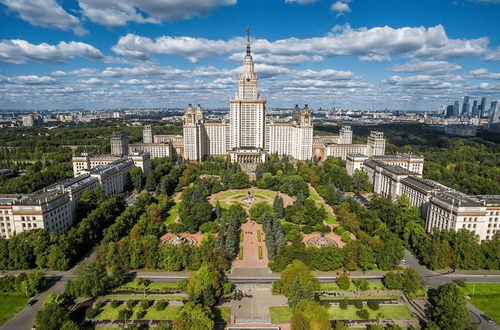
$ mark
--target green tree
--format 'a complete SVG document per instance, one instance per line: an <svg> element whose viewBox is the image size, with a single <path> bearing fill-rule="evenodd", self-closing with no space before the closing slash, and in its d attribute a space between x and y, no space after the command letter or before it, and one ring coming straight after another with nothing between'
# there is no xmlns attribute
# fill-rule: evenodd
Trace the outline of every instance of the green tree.
<svg viewBox="0 0 500 330"><path fill-rule="evenodd" d="M346 275L341 275L336 279L336 283L342 291L343 290L348 290L350 286L350 280L348 276Z"/></svg>
<svg viewBox="0 0 500 330"><path fill-rule="evenodd" d="M182 307L174 321L173 330L183 330L187 329L194 330L210 330L214 328L214 322L212 318L213 317L208 307L206 306L202 307L201 305L190 302Z"/></svg>
<svg viewBox="0 0 500 330"><path fill-rule="evenodd" d="M297 280L302 287L304 287L310 283L314 289L319 288L319 282L314 276L306 265L302 261L298 260L295 260L287 266L281 273L280 278L282 285L282 293L287 296L295 280Z"/></svg>
<svg viewBox="0 0 500 330"><path fill-rule="evenodd" d="M330 330L331 326L328 315L327 309L315 302L302 300L293 310L291 322L291 328L295 330Z"/></svg>
<svg viewBox="0 0 500 330"><path fill-rule="evenodd" d="M126 327L127 321L131 318L133 314L133 310L129 308L127 308L119 310L118 315L118 319L124 323L124 327Z"/></svg>
<svg viewBox="0 0 500 330"><path fill-rule="evenodd" d="M409 294L414 294L416 293L423 288L422 276L414 269L410 267L406 267L403 273L403 282L402 287L403 291L404 291Z"/></svg>
<svg viewBox="0 0 500 330"><path fill-rule="evenodd" d="M189 300L195 303L200 303L204 306L212 307L216 305L218 299L223 293L223 282L219 271L210 266L204 265L196 272L191 275L187 287L187 291L189 295Z"/></svg>
<svg viewBox="0 0 500 330"><path fill-rule="evenodd" d="M49 304L44 306L41 310L37 312L35 320L35 325L36 329L46 330L61 329L62 325L69 320L69 313L64 306L56 304Z"/></svg>
<svg viewBox="0 0 500 330"><path fill-rule="evenodd" d="M469 328L470 318L469 311L468 311L465 298L463 294L459 289L455 283L448 283L438 288L435 294L431 299L432 311L432 319L440 329L447 330L460 330Z"/></svg>
<svg viewBox="0 0 500 330"><path fill-rule="evenodd" d="M403 287L403 278L400 274L392 272L388 272L383 278L383 283L386 288L392 290L401 290Z"/></svg>
<svg viewBox="0 0 500 330"><path fill-rule="evenodd" d="M298 279L295 279L288 293L288 303L291 308L296 307L301 300L313 301L315 297L315 293L314 288L312 282L307 282L304 287L300 283Z"/></svg>
<svg viewBox="0 0 500 330"><path fill-rule="evenodd" d="M133 187L135 190L139 191L142 189L143 175L142 169L139 167L134 167L133 169L128 172L129 177Z"/></svg>
<svg viewBox="0 0 500 330"><path fill-rule="evenodd" d="M105 268L97 262L89 262L80 264L75 272L76 276L74 280L68 282L66 289L67 293L75 297L96 297L103 294L107 289L109 281Z"/></svg>
<svg viewBox="0 0 500 330"><path fill-rule="evenodd" d="M285 213L283 198L279 195L276 195L273 202L273 208L274 214L278 219L282 219L284 217Z"/></svg>

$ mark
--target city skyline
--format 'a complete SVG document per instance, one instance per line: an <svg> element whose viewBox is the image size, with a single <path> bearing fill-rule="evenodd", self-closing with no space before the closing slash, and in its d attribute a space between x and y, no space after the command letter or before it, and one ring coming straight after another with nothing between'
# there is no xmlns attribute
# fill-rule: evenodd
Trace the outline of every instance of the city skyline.
<svg viewBox="0 0 500 330"><path fill-rule="evenodd" d="M187 103L199 103L206 107L227 107L227 102L236 92L235 87L244 55L245 29L248 25L252 30L252 48L256 70L259 74L261 95L267 100L269 108L291 108L297 103L326 108L337 107L360 109L433 110L469 95L471 102L486 97L489 102L500 98L500 35L495 22L495 13L500 7L499 2L494 0L449 1L437 3L430 1L409 1L404 4L392 1L380 1L375 4L360 0L318 1L306 0L263 1L212 0L156 3L152 1L118 3L83 0L58 3L54 0L16 2L8 0L0 0L1 31L0 38L0 92L1 108L41 109L82 108L123 108L185 107Z"/></svg>

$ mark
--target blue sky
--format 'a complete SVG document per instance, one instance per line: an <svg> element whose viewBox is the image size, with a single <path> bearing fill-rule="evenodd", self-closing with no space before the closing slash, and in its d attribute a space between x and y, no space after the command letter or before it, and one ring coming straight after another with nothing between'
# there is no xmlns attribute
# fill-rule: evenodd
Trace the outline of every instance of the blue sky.
<svg viewBox="0 0 500 330"><path fill-rule="evenodd" d="M227 107L228 100L236 91L236 80L245 48L244 31L248 25L252 30L252 50L260 83L261 95L268 100L268 107L290 107L297 103L309 103L313 108L330 107L420 110L434 110L468 94L473 99L486 96L488 101L500 99L500 0L165 0L0 0L0 108L38 109L183 107L188 103L201 104L207 107Z"/></svg>

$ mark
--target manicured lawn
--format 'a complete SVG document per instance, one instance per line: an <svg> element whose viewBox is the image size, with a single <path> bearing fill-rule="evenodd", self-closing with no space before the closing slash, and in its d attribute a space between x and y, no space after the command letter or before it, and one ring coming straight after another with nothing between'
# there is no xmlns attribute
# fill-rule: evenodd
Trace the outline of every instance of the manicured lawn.
<svg viewBox="0 0 500 330"><path fill-rule="evenodd" d="M238 255L239 260L242 260L244 256L243 251L243 246L240 246L239 249L239 257Z"/></svg>
<svg viewBox="0 0 500 330"><path fill-rule="evenodd" d="M174 320L181 306L168 306L162 311L157 311L154 305L147 309L147 312L143 318L144 319L170 320ZM110 304L106 304L102 309L103 311L94 319L118 319L119 310L127 308L123 304L114 309ZM136 313L142 309L138 306L135 306L132 308L133 312L131 319L137 319Z"/></svg>
<svg viewBox="0 0 500 330"><path fill-rule="evenodd" d="M364 308L369 311L369 319L375 319L378 313L382 313L384 319L406 319L413 318L412 314L408 308L404 305L380 305L380 308L378 310L374 311L365 306ZM351 319L352 320L361 319L356 314L357 309L353 306L349 306L344 310L337 306L333 306L328 308L329 318L333 320Z"/></svg>
<svg viewBox="0 0 500 330"><path fill-rule="evenodd" d="M399 297L400 296L390 295L382 295L380 296L363 296L355 297L357 296L349 297L344 297L324 296L319 296L320 300L329 300L334 299L338 300L339 299L348 298L348 300L357 300L376 299L398 299Z"/></svg>
<svg viewBox="0 0 500 330"><path fill-rule="evenodd" d="M327 222L329 224L338 224L338 223L332 213L328 212L327 215L326 223Z"/></svg>
<svg viewBox="0 0 500 330"><path fill-rule="evenodd" d="M260 194L269 197L273 198L278 194L275 192L267 191L256 189L252 189L252 193L255 194Z"/></svg>
<svg viewBox="0 0 500 330"><path fill-rule="evenodd" d="M144 295L107 295L103 297L104 299L115 300L180 300L187 299L187 294L186 296L170 295L149 295L147 294L145 298Z"/></svg>
<svg viewBox="0 0 500 330"><path fill-rule="evenodd" d="M258 249L258 256L260 260L263 259L263 253L262 246L259 246Z"/></svg>
<svg viewBox="0 0 500 330"><path fill-rule="evenodd" d="M177 283L168 283L152 282L147 286L146 291L151 291L160 292L164 290L167 291L173 290L177 290ZM143 292L144 288L143 286L139 286L134 282L129 282L113 290L115 291L130 290L139 292Z"/></svg>
<svg viewBox="0 0 500 330"><path fill-rule="evenodd" d="M281 307L270 307L270 313L272 322L287 322L291 320L292 316L292 309L289 307L283 307L279 306Z"/></svg>
<svg viewBox="0 0 500 330"><path fill-rule="evenodd" d="M258 242L261 242L261 231L259 230L257 230L257 238Z"/></svg>
<svg viewBox="0 0 500 330"><path fill-rule="evenodd" d="M312 187L309 187L309 198L314 201L319 201L320 199L320 197L315 191Z"/></svg>
<svg viewBox="0 0 500 330"><path fill-rule="evenodd" d="M413 317L409 309L404 305L380 305L379 310L375 311L371 310L365 306L369 313L371 319L375 319L378 313L382 313L385 319L408 319ZM329 307L328 310L329 318L332 320L337 320L350 319L355 320L360 318L356 314L357 309L353 306L348 306L347 310L343 310L336 306L337 307ZM286 322L291 320L292 314L292 309L288 307L270 307L271 318L272 322Z"/></svg>
<svg viewBox="0 0 500 330"><path fill-rule="evenodd" d="M28 299L22 292L0 292L0 325L4 324L10 318L20 311L26 306Z"/></svg>
<svg viewBox="0 0 500 330"><path fill-rule="evenodd" d="M496 283L469 283L464 287L459 287L462 292L471 298L470 301L473 305L479 309L498 323L500 323L500 284Z"/></svg>
<svg viewBox="0 0 500 330"><path fill-rule="evenodd" d="M347 290L341 290L336 283L332 282L333 283L320 283L320 291L355 291L356 287L351 283L350 288ZM386 289L381 282L370 282L369 280L369 290L386 290Z"/></svg>
<svg viewBox="0 0 500 330"><path fill-rule="evenodd" d="M222 321L229 322L231 313L231 309L228 307L216 307L215 316L215 321Z"/></svg>
<svg viewBox="0 0 500 330"><path fill-rule="evenodd" d="M178 312L181 308L181 306L168 306L162 311L157 311L154 305L145 310L147 311L145 315L142 319L151 320L175 320ZM114 309L110 304L106 304L102 309L102 312L94 319L117 319L119 311L127 307L123 304ZM215 315L219 317L224 321L228 322L230 318L230 308L226 307L217 307L218 311ZM137 319L136 313L142 309L138 306L135 306L132 308L133 312L131 319Z"/></svg>
<svg viewBox="0 0 500 330"><path fill-rule="evenodd" d="M216 199L217 200L222 200L227 199L227 198L236 196L241 194L241 192L239 191L230 191L223 193L217 196Z"/></svg>
<svg viewBox="0 0 500 330"><path fill-rule="evenodd" d="M174 221L178 215L178 211L180 207L180 203L176 203L169 211L169 215L166 219L165 222L166 224L170 224L170 223L174 222Z"/></svg>

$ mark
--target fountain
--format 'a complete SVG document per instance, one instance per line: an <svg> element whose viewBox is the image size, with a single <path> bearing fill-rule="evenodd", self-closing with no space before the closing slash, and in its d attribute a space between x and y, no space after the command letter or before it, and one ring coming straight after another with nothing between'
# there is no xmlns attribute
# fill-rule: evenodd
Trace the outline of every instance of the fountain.
<svg viewBox="0 0 500 330"><path fill-rule="evenodd" d="M248 191L247 193L247 197L243 198L243 201L249 203L253 203L255 200L251 191Z"/></svg>
<svg viewBox="0 0 500 330"><path fill-rule="evenodd" d="M194 245L194 243L195 243L193 239L188 237L178 235L167 239L165 242L166 243L176 245L176 246L181 244Z"/></svg>
<svg viewBox="0 0 500 330"><path fill-rule="evenodd" d="M336 243L331 239L324 236L319 236L311 238L310 238L307 242L308 245L313 246L320 248L326 246L332 245L336 245Z"/></svg>

